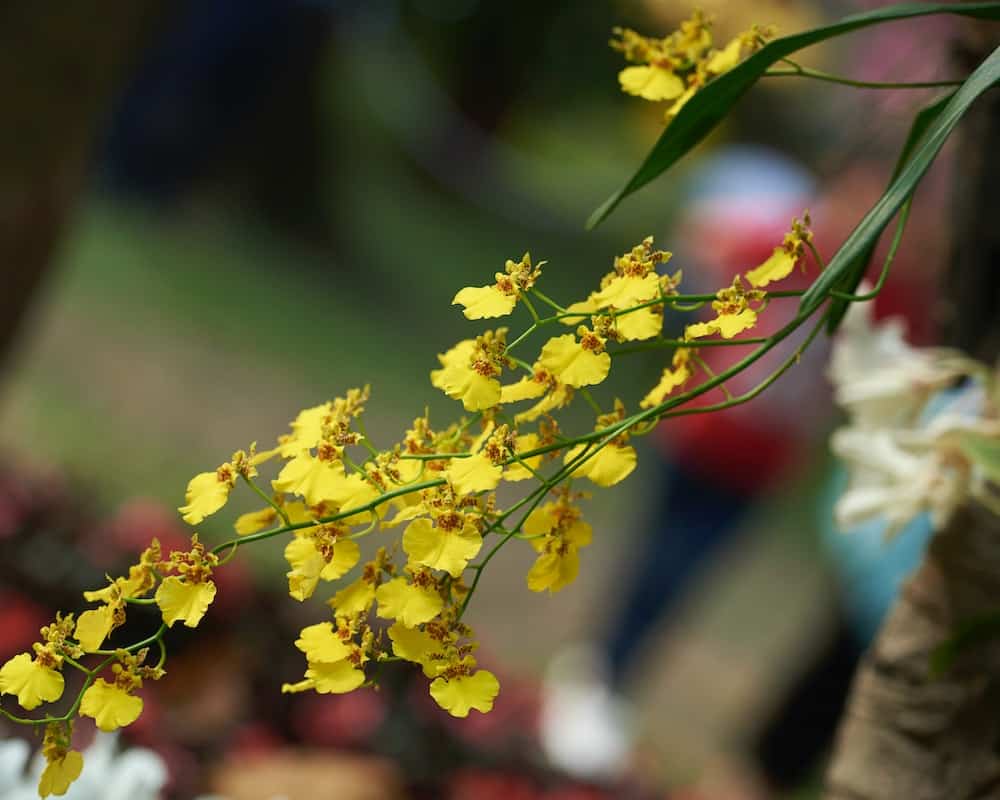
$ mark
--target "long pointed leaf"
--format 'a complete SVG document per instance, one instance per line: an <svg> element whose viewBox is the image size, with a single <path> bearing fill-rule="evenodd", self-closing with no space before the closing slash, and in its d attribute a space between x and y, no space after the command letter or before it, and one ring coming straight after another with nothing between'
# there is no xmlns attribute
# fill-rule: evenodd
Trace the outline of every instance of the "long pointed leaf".
<svg viewBox="0 0 1000 800"><path fill-rule="evenodd" d="M973 73L948 101L945 107L927 129L922 143L886 191L847 238L823 272L802 298L800 308L803 312L817 308L825 299L829 290L840 283L853 264L878 236L916 186L932 163L947 138L967 109L981 94L1000 82L1000 47L998 47Z"/></svg>
<svg viewBox="0 0 1000 800"><path fill-rule="evenodd" d="M915 116L889 181L890 187L897 178L930 125L944 109L954 93L949 93L921 109ZM835 288L846 293L854 293L865 274L884 229L884 227L857 260L845 273L844 280ZM828 315L827 332L834 333L850 305L850 301L842 299L833 299Z"/></svg>
<svg viewBox="0 0 1000 800"><path fill-rule="evenodd" d="M825 40L866 27L895 20L944 13L987 19L1000 19L1000 2L971 2L967 3L907 3L894 5L847 17L833 24L773 40L732 70L711 81L688 101L662 134L638 170L624 187L610 197L592 214L587 223L588 229L595 227L625 198L650 182L675 163L701 141L728 113L731 108L771 65L799 50Z"/></svg>

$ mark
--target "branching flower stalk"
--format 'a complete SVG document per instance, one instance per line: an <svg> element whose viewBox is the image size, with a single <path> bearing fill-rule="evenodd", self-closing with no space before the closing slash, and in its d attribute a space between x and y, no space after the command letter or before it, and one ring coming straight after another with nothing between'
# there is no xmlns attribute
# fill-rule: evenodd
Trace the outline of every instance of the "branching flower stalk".
<svg viewBox="0 0 1000 800"><path fill-rule="evenodd" d="M524 332L508 341L506 328L488 330L441 353L431 383L461 403L468 414L436 431L425 412L395 445L379 449L361 423L370 395L368 386L301 412L272 449L237 451L228 462L191 479L180 514L192 526L223 509L239 481L266 504L234 520L235 536L208 549L194 533L190 550L164 555L155 539L126 574L83 596L94 606L77 615L57 616L30 653L19 654L0 667L0 693L14 695L25 711L62 699L66 666L80 672L84 679L66 712L32 718L0 709L7 720L49 730L49 766L41 790L53 794L72 782L82 763L65 734L77 716L90 716L103 731L134 723L143 708L135 689L164 675L168 658L162 637L176 623L196 628L216 596L212 575L247 544L284 537L289 596L304 602L325 582L337 582L329 617L303 629L296 643L308 662L302 680L284 685L283 691L347 692L374 683L377 662L403 659L421 666L437 704L456 716L489 711L500 688L495 675L477 666L475 632L462 620L490 561L512 538L526 541L538 554L526 580L529 590L556 592L573 582L579 570L579 550L591 543L592 530L582 517L580 479L607 488L625 479L637 465L630 437L648 434L659 420L707 410L684 405L743 371L806 321L801 315L772 336L755 338L756 348L732 368L696 383L699 346L748 345L738 335L752 328L768 299L799 297L800 292L767 292L761 287L787 276L801 259L810 234L805 222L797 222L769 260L712 296L679 294L681 273L661 274L657 268L671 258L647 239L615 260L613 269L586 299L563 307L534 288L542 272L527 254L496 275L494 285L464 288L454 299L470 320L506 316L534 298L556 312L543 317L535 310ZM631 414L619 398L607 414L589 397L597 418L593 431L564 435L556 415L608 376L613 361L607 345L631 342L674 348L672 363ZM661 339L664 311L711 299L715 317L687 325L683 338ZM137 642L110 649L106 643L129 615L159 613L156 631ZM362 563L359 540L399 527L403 534ZM561 325L573 331L545 337L534 363L516 362L510 352ZM818 324L793 356L754 392L727 398L709 410L745 402L791 366L819 329ZM520 499L501 509L496 493L500 483L531 485ZM259 482L259 468L279 462L268 493ZM156 647L156 665L146 664L151 647Z"/></svg>

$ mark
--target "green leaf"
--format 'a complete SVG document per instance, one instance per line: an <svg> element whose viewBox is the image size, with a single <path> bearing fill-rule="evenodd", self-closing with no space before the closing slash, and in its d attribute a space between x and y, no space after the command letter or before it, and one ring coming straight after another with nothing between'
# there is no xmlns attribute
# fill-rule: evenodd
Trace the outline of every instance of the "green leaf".
<svg viewBox="0 0 1000 800"><path fill-rule="evenodd" d="M588 230L594 228L626 197L644 186L670 167L702 140L728 113L730 109L770 66L797 51L822 41L866 27L895 20L944 13L987 19L1000 19L1000 2L964 3L904 3L846 17L837 23L773 40L732 70L711 81L688 101L665 130L638 170L628 182L593 212L587 223Z"/></svg>
<svg viewBox="0 0 1000 800"><path fill-rule="evenodd" d="M859 257L876 239L914 189L934 160L950 133L975 99L1000 81L1000 46L972 73L947 102L944 108L928 127L922 142L883 195L869 211L840 247L823 272L800 300L800 314L817 309L826 298L829 291L841 282Z"/></svg>
<svg viewBox="0 0 1000 800"><path fill-rule="evenodd" d="M983 469L989 479L996 483L1000 483L1000 440L968 431L961 436L960 445L963 452L973 463Z"/></svg>
<svg viewBox="0 0 1000 800"><path fill-rule="evenodd" d="M953 92L947 94L921 109L915 116L889 181L890 187L897 178L931 123L938 117L954 94ZM871 243L852 265L846 270L843 282L834 288L846 293L853 294L867 271L870 262L885 227L884 225ZM834 299L831 304L828 316L827 331L832 334L838 326L850 305L850 301L843 299Z"/></svg>
<svg viewBox="0 0 1000 800"><path fill-rule="evenodd" d="M957 657L963 652L974 646L984 644L1000 638L1000 611L991 611L959 624L953 637L947 640L933 650L930 657L930 667L932 675L940 677L950 668Z"/></svg>

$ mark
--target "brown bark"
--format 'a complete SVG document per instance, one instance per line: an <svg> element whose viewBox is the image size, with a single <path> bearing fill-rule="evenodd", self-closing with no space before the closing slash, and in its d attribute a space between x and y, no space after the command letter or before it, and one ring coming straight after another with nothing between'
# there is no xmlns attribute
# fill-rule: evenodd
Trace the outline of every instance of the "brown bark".
<svg viewBox="0 0 1000 800"><path fill-rule="evenodd" d="M995 750L1000 734L1000 640L965 649L942 675L931 673L931 653L952 635L958 624L1000 606L1000 518L979 506L964 508L932 542L922 567L909 581L857 674L827 777L827 798L846 800L897 798L908 800L957 800L1000 796L1000 758Z"/></svg>
<svg viewBox="0 0 1000 800"><path fill-rule="evenodd" d="M4 114L0 131L0 317L0 359L5 355L48 269L87 170L94 134L117 87L121 84L153 20L157 19L162 0L117 0L99 5L79 0L55 4L15 0L0 6L0 105Z"/></svg>
<svg viewBox="0 0 1000 800"><path fill-rule="evenodd" d="M935 535L921 568L908 582L856 675L827 775L826 797L832 800L965 800L1000 797L1000 639L962 649L953 665L938 676L931 669L932 652L952 637L959 625L1000 609L1000 517L977 505L961 509L945 530ZM1000 91L981 97L960 125L954 198L953 255L942 289L945 299L939 312L946 342L992 364L1000 352L1000 198L996 188L1000 173ZM996 26L970 26L958 53L966 72L980 62L996 44Z"/></svg>

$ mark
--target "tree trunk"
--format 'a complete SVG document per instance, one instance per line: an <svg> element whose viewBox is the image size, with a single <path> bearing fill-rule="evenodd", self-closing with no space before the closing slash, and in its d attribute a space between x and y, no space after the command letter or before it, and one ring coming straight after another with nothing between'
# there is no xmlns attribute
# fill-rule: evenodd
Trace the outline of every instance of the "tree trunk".
<svg viewBox="0 0 1000 800"><path fill-rule="evenodd" d="M856 676L828 775L827 798L842 800L944 800L959 800L1000 796L1000 759L995 749L1000 737L1000 639L962 651L947 671L937 677L931 673L931 653L953 634L958 624L1000 606L1000 518L977 505L961 510L946 529L933 538L923 565L908 582Z"/></svg>
<svg viewBox="0 0 1000 800"><path fill-rule="evenodd" d="M959 624L1000 609L1000 518L980 506L967 506L932 541L922 566L906 585L855 678L827 776L826 797L835 800L967 800L1000 796L1000 639L962 649L954 663L941 676L931 673L932 651L953 636ZM945 341L992 365L1000 352L1000 206L1000 92L986 93L970 110L959 129L953 228L953 257L942 288L944 299L940 312ZM995 25L970 25L958 56L966 73L983 59L996 44Z"/></svg>

